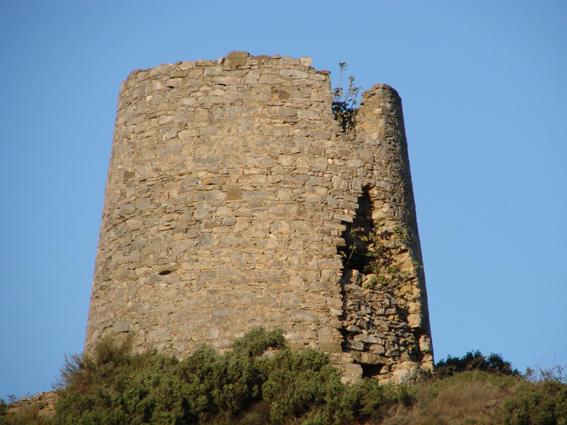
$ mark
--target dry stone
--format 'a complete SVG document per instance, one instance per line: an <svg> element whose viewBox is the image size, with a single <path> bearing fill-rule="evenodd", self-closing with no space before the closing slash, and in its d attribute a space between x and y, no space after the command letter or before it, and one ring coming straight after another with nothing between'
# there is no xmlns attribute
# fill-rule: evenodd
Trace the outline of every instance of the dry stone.
<svg viewBox="0 0 567 425"><path fill-rule="evenodd" d="M310 58L252 56L245 52L233 52L217 61L184 62L133 72L121 87L88 323L86 350L90 352L101 337L108 334L132 334L136 349L154 348L183 357L205 342L223 350L236 337L254 327L283 328L293 347L311 347L328 351L350 381L362 374L384 380L405 381L420 369L431 369L433 359L422 263L400 99L394 88L379 84L364 93L354 129L346 134L332 116L329 72L313 69ZM368 254L375 262L384 252L401 274L389 280L347 259L353 232L361 225L372 239L378 234L385 246L369 241ZM401 236L394 241L384 237L384 229Z"/></svg>

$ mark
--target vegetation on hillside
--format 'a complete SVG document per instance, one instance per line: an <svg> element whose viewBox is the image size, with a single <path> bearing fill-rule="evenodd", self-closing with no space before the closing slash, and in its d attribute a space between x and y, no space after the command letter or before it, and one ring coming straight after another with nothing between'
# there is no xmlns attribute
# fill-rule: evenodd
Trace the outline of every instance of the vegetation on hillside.
<svg viewBox="0 0 567 425"><path fill-rule="evenodd" d="M534 382L523 377L498 355L485 356L478 352L469 353L460 358L451 357L438 363L437 373L426 382L415 385L380 385L376 380L366 379L357 384L345 385L325 354L312 350L293 351L288 347L281 331L256 329L234 343L231 351L221 354L204 346L183 361L155 352L132 354L128 340L118 343L107 339L99 344L93 356L79 356L69 359L63 370L55 416L49 417L41 414L32 406L9 412L5 403L0 403L0 425L76 425L166 424L171 425L194 424L385 424L389 425L442 424L567 425L567 385L560 375L547 375Z"/></svg>

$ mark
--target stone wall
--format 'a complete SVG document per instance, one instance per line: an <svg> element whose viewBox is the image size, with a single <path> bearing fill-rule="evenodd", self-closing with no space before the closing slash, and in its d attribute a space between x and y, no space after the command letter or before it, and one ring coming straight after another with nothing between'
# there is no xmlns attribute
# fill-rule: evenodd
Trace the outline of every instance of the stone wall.
<svg viewBox="0 0 567 425"><path fill-rule="evenodd" d="M86 347L89 351L102 335L131 333L138 349L153 347L182 357L204 342L224 350L234 339L254 327L283 328L294 347L313 347L328 352L351 376L363 372L383 380L404 380L420 367L431 368L432 356L425 288L400 98L392 88L378 84L365 93L357 115L355 130L345 133L333 118L329 73L312 68L310 59L273 56L251 56L244 52L233 52L218 61L183 62L131 73L121 88L89 316ZM369 237L360 239L357 232L363 227ZM381 258L387 258L389 270L380 265ZM353 254L354 244L367 246Z"/></svg>

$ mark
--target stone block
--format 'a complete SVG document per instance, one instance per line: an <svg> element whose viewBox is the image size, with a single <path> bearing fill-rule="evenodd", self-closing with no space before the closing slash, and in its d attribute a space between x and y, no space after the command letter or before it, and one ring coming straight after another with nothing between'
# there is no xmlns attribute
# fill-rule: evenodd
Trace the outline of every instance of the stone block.
<svg viewBox="0 0 567 425"><path fill-rule="evenodd" d="M241 199L242 197L242 192L239 187L240 186L234 185L226 185L224 189L226 193L226 198L224 198L228 201L236 201Z"/></svg>
<svg viewBox="0 0 567 425"><path fill-rule="evenodd" d="M117 320L114 324L112 329L114 333L125 333L129 332L130 327L128 321L124 320Z"/></svg>
<svg viewBox="0 0 567 425"><path fill-rule="evenodd" d="M340 343L336 342L320 342L318 346L319 350L329 353L336 353L341 352L342 348Z"/></svg>

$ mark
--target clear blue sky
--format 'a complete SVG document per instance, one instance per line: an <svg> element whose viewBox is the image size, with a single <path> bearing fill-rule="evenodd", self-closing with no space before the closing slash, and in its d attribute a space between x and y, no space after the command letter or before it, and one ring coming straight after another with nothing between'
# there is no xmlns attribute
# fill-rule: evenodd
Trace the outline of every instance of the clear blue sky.
<svg viewBox="0 0 567 425"><path fill-rule="evenodd" d="M131 70L184 60L213 59L237 49L257 54L312 55L316 68L336 70L338 61L345 61L363 89L382 81L394 86L403 98L417 208L427 279L434 345L437 359L472 349L500 353L520 369L567 364L567 3L563 0L387 1L233 1L107 0L87 1L1 0L0 5L0 115L1 129L0 180L2 192L0 214L0 397L46 391L56 380L65 355L82 351L119 85Z"/></svg>

